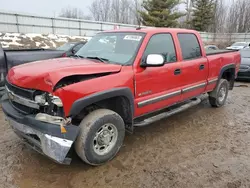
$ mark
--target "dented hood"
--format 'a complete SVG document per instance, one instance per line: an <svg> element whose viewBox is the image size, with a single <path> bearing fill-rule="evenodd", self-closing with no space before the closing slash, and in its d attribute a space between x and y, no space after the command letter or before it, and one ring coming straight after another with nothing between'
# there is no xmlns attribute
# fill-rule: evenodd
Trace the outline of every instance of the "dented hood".
<svg viewBox="0 0 250 188"><path fill-rule="evenodd" d="M86 59L64 58L54 59L33 62L14 67L9 71L8 76L8 81L11 83L20 87L41 90L51 92L58 81L67 76L76 75L86 75L102 73L110 73L119 72L121 69L121 65L107 64L93 60Z"/></svg>

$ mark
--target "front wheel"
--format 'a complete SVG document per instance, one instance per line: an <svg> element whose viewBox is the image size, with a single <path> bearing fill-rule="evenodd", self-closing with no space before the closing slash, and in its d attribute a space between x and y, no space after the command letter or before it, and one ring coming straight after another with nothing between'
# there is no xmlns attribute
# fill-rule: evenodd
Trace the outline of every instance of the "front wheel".
<svg viewBox="0 0 250 188"><path fill-rule="evenodd" d="M75 143L75 148L76 152L81 159L87 163L91 165L100 165L112 159L117 153L122 145L124 139L125 133L125 127L124 122L120 115L113 111L106 109L99 109L92 112L85 117L80 124L80 132Z"/></svg>
<svg viewBox="0 0 250 188"><path fill-rule="evenodd" d="M209 94L209 101L212 107L220 107L224 105L226 101L228 94L229 88L229 84L227 80L225 79L221 79L218 84L216 88L210 93Z"/></svg>

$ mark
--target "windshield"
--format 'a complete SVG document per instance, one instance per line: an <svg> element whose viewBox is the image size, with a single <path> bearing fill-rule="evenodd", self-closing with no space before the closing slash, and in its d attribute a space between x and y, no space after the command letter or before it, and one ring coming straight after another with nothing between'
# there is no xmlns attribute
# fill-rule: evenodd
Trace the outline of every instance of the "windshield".
<svg viewBox="0 0 250 188"><path fill-rule="evenodd" d="M61 46L56 49L58 50L67 51L71 49L75 44L76 43L66 43Z"/></svg>
<svg viewBox="0 0 250 188"><path fill-rule="evenodd" d="M97 59L97 58L102 59L106 62L123 65L132 64L133 61L145 34L143 33L136 33L130 32L124 33L119 32L116 32L112 33L102 33L98 34L95 36L84 46L76 53L76 56L87 58L91 57Z"/></svg>
<svg viewBox="0 0 250 188"><path fill-rule="evenodd" d="M233 46L247 46L247 44L242 42L237 42L233 44L231 45Z"/></svg>
<svg viewBox="0 0 250 188"><path fill-rule="evenodd" d="M244 58L250 58L250 50L245 50L241 51L241 57Z"/></svg>

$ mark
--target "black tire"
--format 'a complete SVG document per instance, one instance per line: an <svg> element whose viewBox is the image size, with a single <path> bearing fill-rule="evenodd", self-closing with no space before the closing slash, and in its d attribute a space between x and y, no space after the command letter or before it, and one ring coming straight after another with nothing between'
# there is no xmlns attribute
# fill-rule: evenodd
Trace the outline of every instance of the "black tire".
<svg viewBox="0 0 250 188"><path fill-rule="evenodd" d="M117 153L122 146L125 134L125 127L124 122L120 115L113 111L106 109L99 109L92 112L85 117L80 124L80 132L75 143L75 150L78 155L82 160L91 165L95 166L100 165L114 158ZM108 125L106 124L110 125L115 126L118 134L115 138L111 136L109 139L110 140L114 139L113 143L111 148L109 152L102 155L100 155L96 152L94 147L98 143L96 138L96 134L100 134L100 129L102 130L101 133L104 132L101 127Z"/></svg>
<svg viewBox="0 0 250 188"><path fill-rule="evenodd" d="M220 80L219 81L219 82L217 86L213 91L209 93L209 101L211 106L214 107L220 107L224 105L226 101L228 94L229 88L229 84L227 80L226 79L222 79ZM225 95L222 95L225 97L222 97L221 92L222 88L226 89L225 90Z"/></svg>

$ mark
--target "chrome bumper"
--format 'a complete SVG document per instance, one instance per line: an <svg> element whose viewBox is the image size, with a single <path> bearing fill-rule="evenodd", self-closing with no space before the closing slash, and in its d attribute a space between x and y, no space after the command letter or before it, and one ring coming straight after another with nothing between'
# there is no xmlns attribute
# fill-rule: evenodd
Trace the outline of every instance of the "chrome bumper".
<svg viewBox="0 0 250 188"><path fill-rule="evenodd" d="M25 141L25 143L32 147L32 149L33 149L40 153L45 155L55 161L61 164L70 164L71 160L71 159L66 157L73 143L73 141L49 135L41 132L23 124L19 123L8 117L6 117L6 118L10 125L13 129L15 133Z"/></svg>

